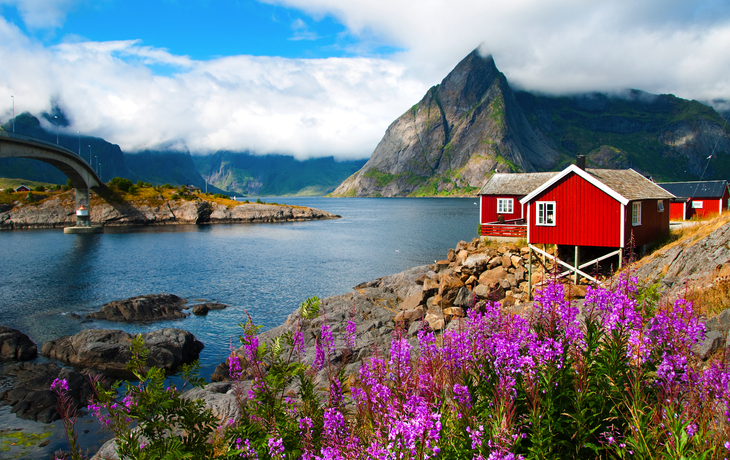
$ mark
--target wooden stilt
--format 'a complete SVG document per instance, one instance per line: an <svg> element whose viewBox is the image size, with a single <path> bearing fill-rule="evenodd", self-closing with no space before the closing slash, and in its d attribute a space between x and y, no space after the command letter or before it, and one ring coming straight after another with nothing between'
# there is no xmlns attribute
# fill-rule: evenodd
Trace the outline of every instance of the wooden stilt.
<svg viewBox="0 0 730 460"><path fill-rule="evenodd" d="M575 256L574 263L575 269L576 269L574 273L574 284L578 284L579 280L579 276L578 271L580 265L579 262L579 246L575 245L575 253L574 258Z"/></svg>
<svg viewBox="0 0 730 460"><path fill-rule="evenodd" d="M622 267L623 252L623 248L621 248L620 247L618 256L619 258L618 267L619 271Z"/></svg>

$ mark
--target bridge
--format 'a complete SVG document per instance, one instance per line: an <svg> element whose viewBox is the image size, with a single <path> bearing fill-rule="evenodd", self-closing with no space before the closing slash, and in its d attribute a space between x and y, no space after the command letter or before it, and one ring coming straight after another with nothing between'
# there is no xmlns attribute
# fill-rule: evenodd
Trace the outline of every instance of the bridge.
<svg viewBox="0 0 730 460"><path fill-rule="evenodd" d="M89 188L102 185L101 180L90 165L77 153L56 144L32 137L0 130L0 158L8 158L12 157L33 159L42 161L56 167L68 177L75 189L77 211L83 205L88 214L83 212L77 212L76 227L89 227L90 204L89 199Z"/></svg>

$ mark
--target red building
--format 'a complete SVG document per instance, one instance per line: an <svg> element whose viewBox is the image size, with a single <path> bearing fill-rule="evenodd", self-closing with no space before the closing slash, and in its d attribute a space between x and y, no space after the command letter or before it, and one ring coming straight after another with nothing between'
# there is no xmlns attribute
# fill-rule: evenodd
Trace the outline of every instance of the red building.
<svg viewBox="0 0 730 460"><path fill-rule="evenodd" d="M21 185L13 190L16 192L27 192L31 191L29 187L28 187L23 184L21 184Z"/></svg>
<svg viewBox="0 0 730 460"><path fill-rule="evenodd" d="M703 217L722 213L730 210L730 189L726 180L706 181L663 183L657 184L677 197L671 203L670 219L679 221L688 220L694 217Z"/></svg>
<svg viewBox="0 0 730 460"><path fill-rule="evenodd" d="M509 238L526 238L527 234L526 219L526 206L520 204L519 200L559 173L557 172L547 172L543 173L518 173L510 174L498 173L493 175L480 191L480 213L481 235L486 237Z"/></svg>
<svg viewBox="0 0 730 460"><path fill-rule="evenodd" d="M570 165L520 200L521 205L527 205L527 239L529 244L553 244L558 245L618 248L628 247L633 236L633 247L641 247L665 237L669 232L669 202L674 196L634 170L582 169L575 165Z"/></svg>

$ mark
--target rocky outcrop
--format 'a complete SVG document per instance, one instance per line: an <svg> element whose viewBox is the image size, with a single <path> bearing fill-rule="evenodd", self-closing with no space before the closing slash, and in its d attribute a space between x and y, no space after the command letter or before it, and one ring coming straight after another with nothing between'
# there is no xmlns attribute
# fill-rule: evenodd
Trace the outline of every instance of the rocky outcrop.
<svg viewBox="0 0 730 460"><path fill-rule="evenodd" d="M225 205L208 201L164 200L155 200L156 204L109 203L94 198L91 208L91 225L110 226L158 225L223 223L264 223L333 219L341 217L329 212L306 207L250 203L229 207ZM36 203L16 202L11 209L0 212L0 229L45 228L65 227L75 225L75 203L69 193L53 196Z"/></svg>
<svg viewBox="0 0 730 460"><path fill-rule="evenodd" d="M0 326L0 361L25 361L35 359L38 353L36 344L32 342L28 336L17 330L4 326Z"/></svg>
<svg viewBox="0 0 730 460"><path fill-rule="evenodd" d="M42 348L41 355L67 364L79 369L93 369L115 377L132 378L131 373L125 369L131 357L131 343L134 336L120 330L105 330L87 329L73 336L65 336L45 343ZM196 339L192 333L179 329L167 328L141 334L149 353L147 365L161 368L171 373L181 365L196 360L204 345Z"/></svg>
<svg viewBox="0 0 730 460"><path fill-rule="evenodd" d="M85 315L87 319L93 319L120 322L146 322L184 318L188 315L183 311L185 308L186 300L174 295L168 294L152 294L148 295L143 295L121 300L111 302L102 306L100 311Z"/></svg>
<svg viewBox="0 0 730 460"><path fill-rule="evenodd" d="M638 261L633 268L633 273L639 280L648 284L660 283L664 286L666 294L675 296L685 289L707 289L712 287L717 281L724 267L730 265L730 222L724 222L722 219L699 224L707 228L697 230L702 233L707 233L704 237L691 236L680 240L656 251L650 255Z"/></svg>
<svg viewBox="0 0 730 460"><path fill-rule="evenodd" d="M0 395L0 400L4 404L12 407L11 412L22 418L46 423L50 423L61 418L55 409L56 399L50 388L55 379L66 379L69 389L68 393L72 400L75 408L86 407L87 402L93 393L88 376L82 374L66 368L62 368L53 363L34 364L30 363L20 363L5 368L1 373L14 381L14 387Z"/></svg>

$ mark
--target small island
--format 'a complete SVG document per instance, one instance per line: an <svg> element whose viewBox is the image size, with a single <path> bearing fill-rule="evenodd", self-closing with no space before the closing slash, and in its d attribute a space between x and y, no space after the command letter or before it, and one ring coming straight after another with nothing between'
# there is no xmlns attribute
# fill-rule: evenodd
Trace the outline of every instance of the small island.
<svg viewBox="0 0 730 460"><path fill-rule="evenodd" d="M226 223L266 223L334 219L341 216L313 208L264 202L259 199L254 202L238 202L223 194L205 193L194 187L163 185L156 186L140 181L134 184L127 179L114 178L105 186L92 189L90 218L92 225L105 227L116 226L135 226ZM74 193L69 186L58 186L50 187L38 186L29 191L18 192L12 189L0 191L0 229L59 228L75 225L76 215Z"/></svg>

